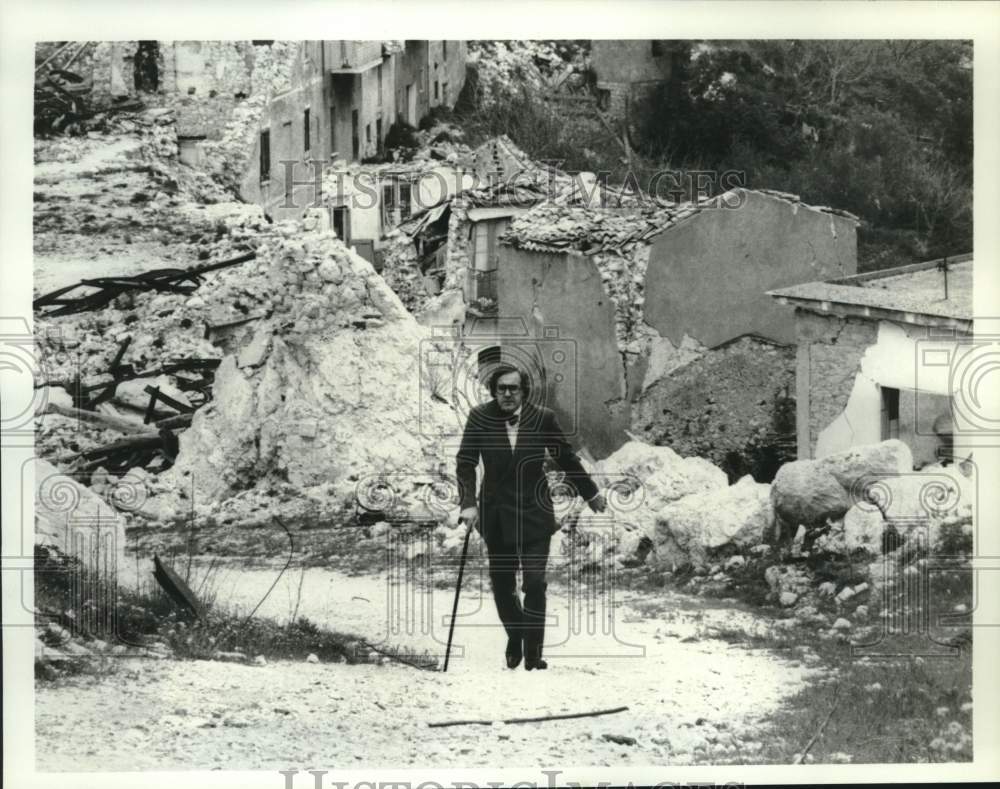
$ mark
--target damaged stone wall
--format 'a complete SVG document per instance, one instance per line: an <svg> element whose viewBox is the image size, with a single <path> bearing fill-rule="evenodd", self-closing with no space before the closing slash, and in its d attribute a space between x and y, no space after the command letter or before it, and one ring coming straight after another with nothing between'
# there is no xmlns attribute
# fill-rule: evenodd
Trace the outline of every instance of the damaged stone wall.
<svg viewBox="0 0 1000 789"><path fill-rule="evenodd" d="M606 250L591 256L601 273L601 280L615 308L615 335L621 352L628 355L630 361L645 351L641 329L644 323L644 293L646 273L649 262L650 246L641 242L625 250Z"/></svg>
<svg viewBox="0 0 1000 789"><path fill-rule="evenodd" d="M860 370L861 361L868 348L876 342L878 330L876 323L862 319L820 315L800 309L795 311L798 348L798 368L797 389L799 393L798 428L799 438L799 454L801 458L813 457L818 435L843 412Z"/></svg>
<svg viewBox="0 0 1000 789"><path fill-rule="evenodd" d="M184 41L171 43L160 42L163 66L162 85L168 99L167 105L175 109L178 122L178 134L183 137L202 137L213 140L219 139L232 116L235 107L251 94L251 74L254 58L254 46L249 42L215 41Z"/></svg>
<svg viewBox="0 0 1000 789"><path fill-rule="evenodd" d="M398 231L393 231L383 251L383 263L382 274L390 288L394 291L411 314L415 314L422 309L429 295L424 284L424 278L419 266L419 261L413 239Z"/></svg>
<svg viewBox="0 0 1000 789"><path fill-rule="evenodd" d="M799 309L796 315L800 338L798 385L805 412L799 422L799 449L801 457L823 457L858 445L878 442L890 428L884 421L884 392L896 392L897 412L891 434L907 443L916 467L939 462L939 454L967 456L972 447L955 446L953 418L952 395L953 381L949 378L950 367L920 363L924 358L955 358L963 335L946 333L918 324L825 315Z"/></svg>
<svg viewBox="0 0 1000 789"><path fill-rule="evenodd" d="M90 101L97 106L105 106L116 100L139 98L150 108L167 107L174 110L180 136L218 139L237 104L250 94L255 47L248 41L116 41L97 43L83 51L69 69L91 80Z"/></svg>
<svg viewBox="0 0 1000 789"><path fill-rule="evenodd" d="M261 176L259 170L259 132L268 125L265 116L271 96L290 88L293 68L299 53L298 42L275 41L269 45L254 46L253 68L250 75L251 95L234 108L232 115L216 140L206 141L202 146L207 169L219 180L249 202L258 202Z"/></svg>
<svg viewBox="0 0 1000 789"><path fill-rule="evenodd" d="M468 219L467 207L462 199L458 198L451 202L451 214L448 225L448 235L445 262L445 278L443 290L456 289L465 293L467 273L471 265L471 224Z"/></svg>

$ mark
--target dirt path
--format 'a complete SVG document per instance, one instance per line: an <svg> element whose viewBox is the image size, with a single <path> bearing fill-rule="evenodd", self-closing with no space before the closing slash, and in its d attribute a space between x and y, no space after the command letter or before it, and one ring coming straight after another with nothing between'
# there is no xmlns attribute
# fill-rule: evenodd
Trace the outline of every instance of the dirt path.
<svg viewBox="0 0 1000 789"><path fill-rule="evenodd" d="M178 769L281 769L313 767L404 766L444 763L477 766L560 764L685 764L701 758L751 761L759 747L760 721L817 674L819 669L705 636L706 629L721 626L766 630L768 621L734 608L707 608L702 600L673 593L628 593L608 606L592 596L590 604L575 605L566 585L550 586L548 672L509 671L502 664L503 640L490 599L466 592L455 637L458 647L447 673L422 672L399 664L363 665L275 662L259 667L209 661L124 660L116 672L101 678L81 677L38 687L36 730L40 769L75 770ZM387 599L409 600L413 611L428 601L435 622L450 611L451 591L403 594L405 586L388 584L384 576L349 577L321 569L306 571L299 613L319 623L355 632L370 639L439 652L447 631L441 627L388 630ZM500 719L611 708L628 704L628 712L596 718L530 724L428 728L427 722L455 719ZM274 570L239 572L239 585L220 576L216 593L231 604L253 606L274 579ZM299 581L297 572L280 581L260 613L284 619ZM604 734L635 738L634 746L607 741Z"/></svg>

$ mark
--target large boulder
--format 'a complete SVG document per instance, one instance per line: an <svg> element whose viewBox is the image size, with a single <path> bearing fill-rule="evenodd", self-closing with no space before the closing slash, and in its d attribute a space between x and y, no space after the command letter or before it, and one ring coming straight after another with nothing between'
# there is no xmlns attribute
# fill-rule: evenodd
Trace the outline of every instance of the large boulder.
<svg viewBox="0 0 1000 789"><path fill-rule="evenodd" d="M903 442L896 438L878 443L858 446L818 459L816 462L820 468L834 476L843 488L851 494L854 500L858 500L865 481L875 477L884 477L911 473L913 469L913 458L910 448Z"/></svg>
<svg viewBox="0 0 1000 789"><path fill-rule="evenodd" d="M842 518L851 506L848 494L833 474L821 467L816 461L801 460L787 463L780 467L771 485L770 494L776 517L793 533L798 525L809 527L823 525L829 519L836 520Z"/></svg>
<svg viewBox="0 0 1000 789"><path fill-rule="evenodd" d="M728 488L691 494L662 508L657 514L654 540L657 562L675 565L690 565L701 568L707 565L715 552L727 545L742 551L764 542L773 530L774 512L771 503L769 485L755 482L751 476L747 475Z"/></svg>

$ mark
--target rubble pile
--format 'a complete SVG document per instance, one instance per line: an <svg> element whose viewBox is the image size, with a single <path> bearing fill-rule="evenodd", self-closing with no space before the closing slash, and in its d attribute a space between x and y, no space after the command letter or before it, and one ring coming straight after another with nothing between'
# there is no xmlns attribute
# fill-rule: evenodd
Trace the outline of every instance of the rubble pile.
<svg viewBox="0 0 1000 789"><path fill-rule="evenodd" d="M429 296L417 252L412 239L399 231L394 231L389 237L387 246L383 248L383 275L389 287L393 290L410 313L415 314L422 309Z"/></svg>
<svg viewBox="0 0 1000 789"><path fill-rule="evenodd" d="M369 485L378 492L369 503L378 512L383 491L374 481L401 471L406 492L426 488L429 477L414 477L414 468L433 476L454 462L435 442L457 428L450 407L431 397L419 377L422 330L369 264L345 248L314 212L300 221L271 226L258 206L216 201L228 195L215 184L213 195L196 173L178 163L172 113L158 110L117 119L113 134L41 141L37 144L36 295L78 283L83 277L110 274L124 284L138 272L167 268L188 271L239 259L239 264L200 275L184 293L123 288L107 305L52 317L59 304L39 309L35 327L43 362L46 400L60 412L39 413L37 435L40 454L97 489L110 491L128 469L128 456L147 435L167 434L176 446L178 466L169 472L144 476L144 504L129 516L159 521L189 517L195 504L204 512L263 481L259 496L243 497L232 511L254 510L278 488L281 500L318 500L355 510L359 486ZM111 458L103 448L125 444L127 451ZM196 392L188 388L199 374L206 385ZM98 273L91 266L95 257L104 261Z"/></svg>
<svg viewBox="0 0 1000 789"><path fill-rule="evenodd" d="M211 397L211 374L221 357L220 349L206 338L209 328L222 317L246 319L247 312L266 302L266 287L256 294L246 292L242 271L223 269L188 279L178 292L159 292L130 287L129 282L154 270L184 272L251 254L267 225L259 207L217 200L228 195L211 179L178 163L174 116L166 109L117 116L103 134L36 141L35 220L35 338L41 362L39 381L44 406L62 408L61 413L39 413L35 445L41 456L88 478L90 473L149 459L162 418L179 416L162 448L169 451L177 442L173 430L184 427L185 414ZM113 299L88 305L102 288L78 285L86 277L118 283L105 293ZM59 299L88 307L74 314L54 315L68 308ZM156 388L161 396L153 409L147 387ZM74 289L54 298L51 290ZM111 454L98 450L117 447Z"/></svg>
<svg viewBox="0 0 1000 789"><path fill-rule="evenodd" d="M668 447L651 446L638 441L630 441L609 457L594 464L589 470L598 486L604 490L609 501L609 513L599 515L592 513L579 502L561 516L564 530L583 532L582 546L591 552L598 550L601 554L614 553L622 564L631 564L639 551L654 546L653 551L659 551L665 537L658 527L659 514L672 504L698 494L719 496L725 491L727 484L725 474L704 459L693 457L683 458ZM563 553L575 553L580 561L596 561L600 556L580 555L581 541L572 535L560 549ZM674 549L668 549L677 562L686 563L686 557L677 557Z"/></svg>
<svg viewBox="0 0 1000 789"><path fill-rule="evenodd" d="M853 503L866 501L870 495L881 495L883 488L895 485L893 478L912 474L913 464L912 455L906 444L898 440L890 440L874 445L868 445L828 456L820 460L799 460L783 465L775 477L771 495L777 517L785 534L792 533L801 525L809 529L820 527L829 519L843 518ZM869 483L873 483L879 487L871 488Z"/></svg>
<svg viewBox="0 0 1000 789"><path fill-rule="evenodd" d="M322 486L329 499L350 512L369 487L408 493L426 484L454 459L441 447L440 437L455 430L452 408L432 398L419 376L420 352L425 333L367 261L350 251L330 232L303 233L298 222L276 225L277 237L258 249L257 266L266 267L273 312L255 326L252 337L234 354L224 358L216 374L213 401L196 413L190 429L182 434L179 460L167 475L181 487L193 487L196 506L209 509L242 490L286 483L297 490ZM169 520L178 502L160 501L150 510Z"/></svg>
<svg viewBox="0 0 1000 789"><path fill-rule="evenodd" d="M729 485L724 472L700 457L683 458L669 448L631 441L610 457L589 469L611 503L608 513L596 515L577 502L561 515L563 554L586 548L596 552L588 562L613 554L622 566L646 565L669 573L694 572L694 586L724 590L731 581L730 573L743 573L771 565L779 553L815 558L821 563L829 557L838 579L843 568L871 562L874 573L881 553L907 543L923 543L932 550L944 550L974 518L974 482L960 466L935 466L916 472L903 473L909 453L901 442L891 441L853 449L818 461L800 461L782 466L783 470L814 462L840 491L839 506L828 510L822 520L798 523L781 534L781 519L789 517L782 488L789 473L780 474L773 485L756 482L748 475ZM793 585L810 585L812 574L800 569L780 570L798 579L779 584L770 578L775 602L785 592L795 591L796 599L804 592ZM873 486L855 490L852 499L836 479L849 479L862 474Z"/></svg>
<svg viewBox="0 0 1000 789"><path fill-rule="evenodd" d="M660 509L656 515L656 558L661 565L675 567L679 564L690 564L700 568L708 566L710 556L724 548L738 552L751 548L765 542L772 535L774 516L770 500L770 485L757 483L749 475L721 491L710 491L688 495Z"/></svg>
<svg viewBox="0 0 1000 789"><path fill-rule="evenodd" d="M681 454L705 457L725 470L732 481L750 472L758 481L770 481L781 463L795 457L795 350L754 337L744 337L715 349L696 349L680 358L681 366L664 365L658 377L654 377L652 358L646 378L648 384L633 405L632 432L650 443L669 445Z"/></svg>

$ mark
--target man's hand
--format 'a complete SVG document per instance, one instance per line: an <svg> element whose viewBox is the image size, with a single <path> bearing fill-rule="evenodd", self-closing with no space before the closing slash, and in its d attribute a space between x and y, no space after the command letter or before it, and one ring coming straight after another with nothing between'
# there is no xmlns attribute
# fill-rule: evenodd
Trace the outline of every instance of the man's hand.
<svg viewBox="0 0 1000 789"><path fill-rule="evenodd" d="M479 517L478 507L469 507L462 510L459 517L460 522L464 522L470 525L471 528L476 528Z"/></svg>
<svg viewBox="0 0 1000 789"><path fill-rule="evenodd" d="M587 502L590 509L596 513L603 513L607 507L607 503L603 494L599 492Z"/></svg>

